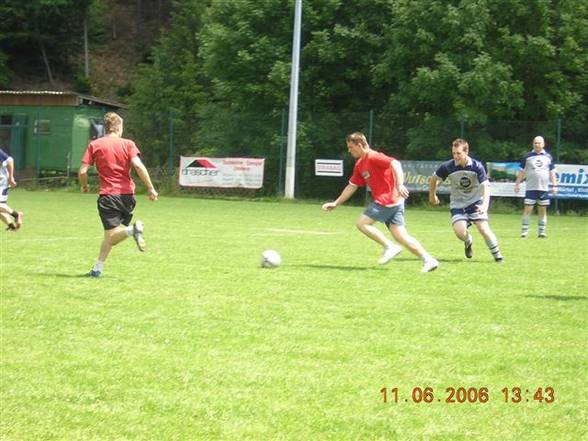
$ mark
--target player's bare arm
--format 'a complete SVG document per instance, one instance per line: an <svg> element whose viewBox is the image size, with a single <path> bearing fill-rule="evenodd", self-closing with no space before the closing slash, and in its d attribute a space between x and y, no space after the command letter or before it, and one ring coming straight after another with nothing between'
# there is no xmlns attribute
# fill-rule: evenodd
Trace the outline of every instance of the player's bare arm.
<svg viewBox="0 0 588 441"><path fill-rule="evenodd" d="M429 202L433 205L439 205L440 201L437 195L437 190L439 179L434 175L430 177L429 186Z"/></svg>
<svg viewBox="0 0 588 441"><path fill-rule="evenodd" d="M488 210L490 199L490 190L489 181L486 181L482 183L482 203L478 208L478 212L482 213L486 213Z"/></svg>
<svg viewBox="0 0 588 441"><path fill-rule="evenodd" d="M82 192L86 193L89 192L88 178L88 174L89 164L82 162L80 166L79 173L78 172L80 187Z"/></svg>
<svg viewBox="0 0 588 441"><path fill-rule="evenodd" d="M8 182L10 187L14 187L18 186L14 178L14 161L12 157L9 157L7 161L6 170L7 168L8 176Z"/></svg>
<svg viewBox="0 0 588 441"><path fill-rule="evenodd" d="M405 199L409 197L409 193L408 189L404 186L404 175L403 170L401 164L398 160L393 160L391 164L392 172L394 176L396 189L401 197L405 198Z"/></svg>
<svg viewBox="0 0 588 441"><path fill-rule="evenodd" d="M343 190L337 199L334 201L327 202L322 205L322 209L326 211L330 211L334 209L345 202L354 194L358 187L352 184L348 184Z"/></svg>
<svg viewBox="0 0 588 441"><path fill-rule="evenodd" d="M517 174L517 175L514 186L514 192L517 193L519 192L520 188L520 184L523 180L525 176L525 174L523 170L519 170Z"/></svg>
<svg viewBox="0 0 588 441"><path fill-rule="evenodd" d="M155 189L153 185L149 174L146 168L139 157L135 156L131 161L134 168L140 178L147 188L149 198L152 202L158 199L158 193Z"/></svg>
<svg viewBox="0 0 588 441"><path fill-rule="evenodd" d="M555 172L551 171L550 174L550 180L552 185L551 190L552 193L554 194L558 192L558 186L557 177Z"/></svg>

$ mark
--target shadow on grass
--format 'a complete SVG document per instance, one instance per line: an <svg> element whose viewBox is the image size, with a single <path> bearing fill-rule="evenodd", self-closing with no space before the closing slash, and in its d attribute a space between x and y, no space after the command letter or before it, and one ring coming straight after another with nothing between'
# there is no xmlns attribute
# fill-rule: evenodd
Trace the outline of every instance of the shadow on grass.
<svg viewBox="0 0 588 441"><path fill-rule="evenodd" d="M327 269L336 270L352 270L359 271L380 270L384 270L387 268L383 266L376 267L370 266L365 267L346 265L339 265L317 264L302 264L298 265L289 265L289 266L306 268L319 269L323 270Z"/></svg>
<svg viewBox="0 0 588 441"><path fill-rule="evenodd" d="M580 296L568 296L548 295L526 295L525 297L551 300L564 301L587 301L588 297Z"/></svg>
<svg viewBox="0 0 588 441"><path fill-rule="evenodd" d="M343 270L370 271L376 270L377 271L389 270L394 264L394 262L409 262L418 260L416 257L412 258L397 258L388 265L381 265L375 266L371 265L365 266L343 265L317 264L299 264L289 265L287 266L306 268L320 269ZM462 258L441 258L437 260L441 263L457 263L480 264L492 264L497 265L496 263L482 260L465 260Z"/></svg>
<svg viewBox="0 0 588 441"><path fill-rule="evenodd" d="M47 277L63 278L78 279L82 279L93 280L102 278L103 277L97 278L91 277L84 273L73 274L61 273L35 273L36 276Z"/></svg>

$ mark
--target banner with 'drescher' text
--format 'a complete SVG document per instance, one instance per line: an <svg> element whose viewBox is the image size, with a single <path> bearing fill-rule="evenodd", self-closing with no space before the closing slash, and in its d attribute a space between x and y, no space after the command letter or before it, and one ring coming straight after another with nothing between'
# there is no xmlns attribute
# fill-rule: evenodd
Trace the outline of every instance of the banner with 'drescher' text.
<svg viewBox="0 0 588 441"><path fill-rule="evenodd" d="M256 189L263 187L264 167L265 158L220 158L198 157L186 157L182 156L180 159L179 182L180 186L195 187L247 188Z"/></svg>

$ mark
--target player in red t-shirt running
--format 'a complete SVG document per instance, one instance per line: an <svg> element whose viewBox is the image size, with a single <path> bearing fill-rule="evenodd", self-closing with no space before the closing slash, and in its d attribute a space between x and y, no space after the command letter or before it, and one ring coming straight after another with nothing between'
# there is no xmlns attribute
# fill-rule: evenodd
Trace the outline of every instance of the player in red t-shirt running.
<svg viewBox="0 0 588 441"><path fill-rule="evenodd" d="M87 275L91 277L100 277L106 260L112 248L129 236L133 236L140 251L144 251L145 243L143 236L144 224L138 219L132 226L130 223L136 203L134 195L135 191L135 185L131 176L131 165L147 188L149 198L152 202L158 199L158 193L154 188L148 172L140 158L140 151L132 140L122 138L123 126L123 120L117 113L109 112L104 117L106 135L90 143L82 159L79 174L79 178L82 192L89 192L88 177L88 170L90 166L94 165L98 171L100 183L99 197L97 202L98 210L105 232L96 263L92 269Z"/></svg>
<svg viewBox="0 0 588 441"><path fill-rule="evenodd" d="M404 184L404 174L399 161L382 153L372 150L363 134L358 131L347 136L347 147L350 154L357 159L353 172L348 184L335 201L324 203L322 208L327 211L331 211L349 199L358 188L366 185L370 187L374 201L369 205L356 222L357 228L364 234L384 247L384 253L377 263L384 265L390 261L403 249L391 241L373 224L377 221L385 223L395 240L415 255L421 258L424 262L421 272L429 272L435 270L439 265L438 261L429 254L416 239L409 235L404 223L404 200L410 195Z"/></svg>

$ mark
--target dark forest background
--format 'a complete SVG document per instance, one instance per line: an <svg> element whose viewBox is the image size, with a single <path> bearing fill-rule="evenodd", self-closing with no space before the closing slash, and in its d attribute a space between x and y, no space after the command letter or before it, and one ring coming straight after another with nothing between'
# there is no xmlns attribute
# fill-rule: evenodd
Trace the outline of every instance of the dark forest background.
<svg viewBox="0 0 588 441"><path fill-rule="evenodd" d="M516 160L531 147L532 136L543 133L550 149L557 143L560 162L588 162L588 4L583 0L490 0L466 1L405 0L304 0L299 105L298 152L300 165L308 169L314 157L345 157L344 137L349 131L362 130L369 134L372 144L405 159L439 159L448 157L450 140L460 134L469 138L478 158L484 160ZM276 170L283 151L289 93L294 0L140 0L121 2L107 0L4 0L0 6L0 88L12 90L72 90L125 104L126 132L136 139L152 163L164 164L182 154L266 156Z"/></svg>

